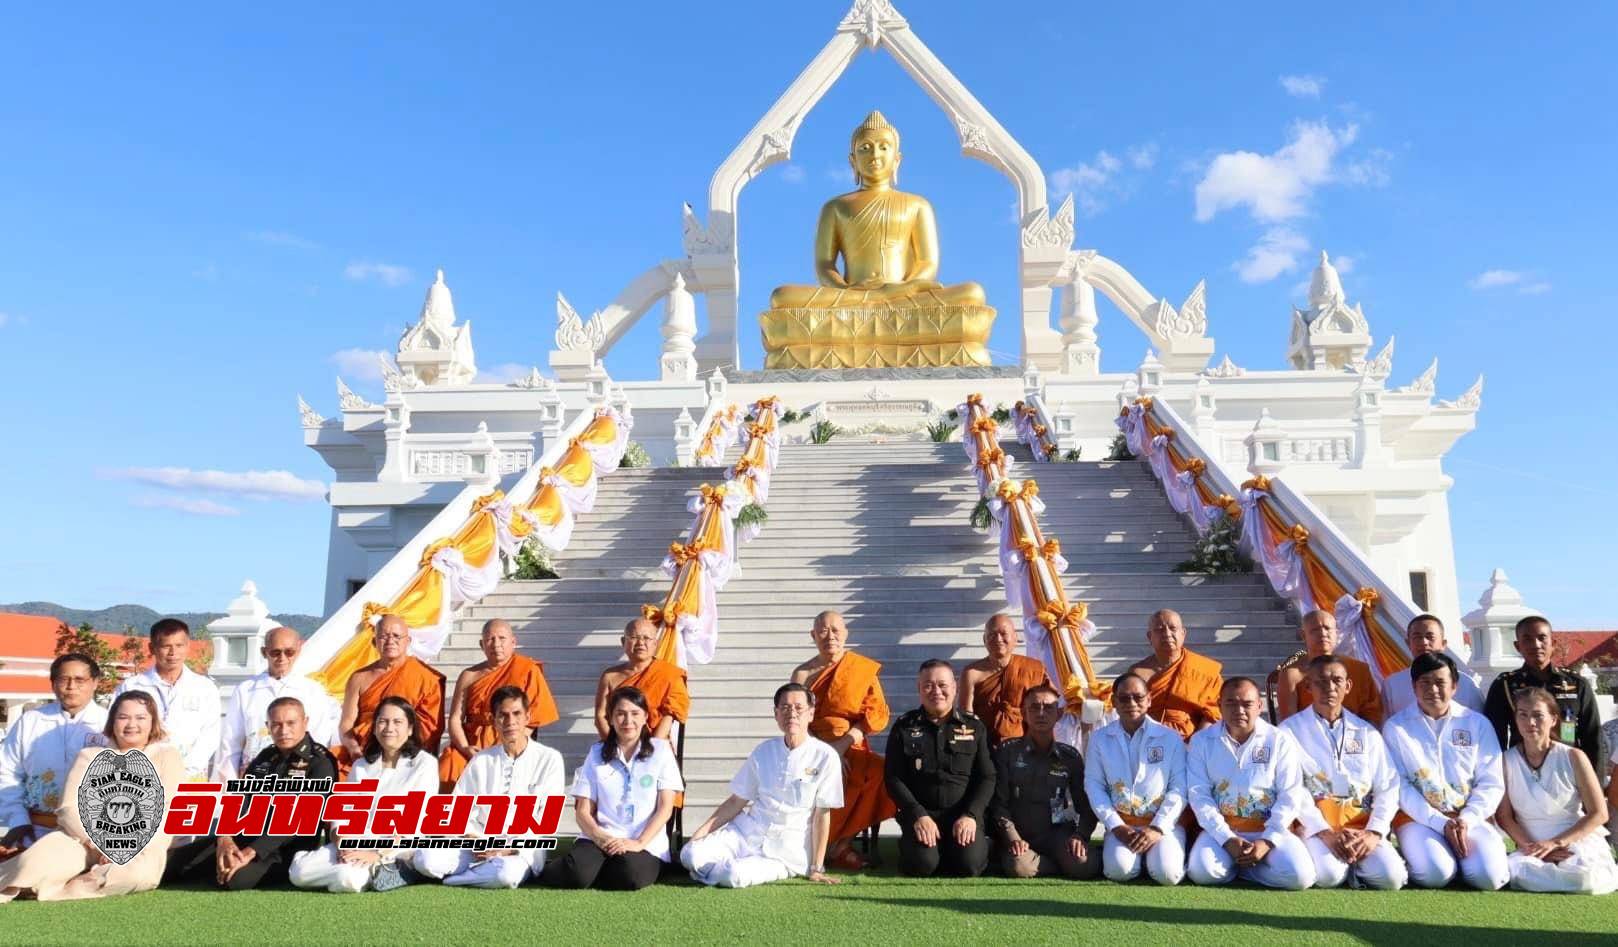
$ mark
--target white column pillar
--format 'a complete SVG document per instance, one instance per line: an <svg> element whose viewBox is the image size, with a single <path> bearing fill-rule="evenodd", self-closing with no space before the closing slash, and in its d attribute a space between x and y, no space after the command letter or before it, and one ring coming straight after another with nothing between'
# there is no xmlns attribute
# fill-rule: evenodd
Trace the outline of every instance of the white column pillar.
<svg viewBox="0 0 1618 947"><path fill-rule="evenodd" d="M1522 595L1510 585L1503 569L1496 568L1491 574L1489 586L1478 600L1480 607L1463 616L1462 624L1472 635L1472 654L1468 665L1481 676L1484 688L1500 673L1521 666L1522 659L1515 649L1515 626L1518 621L1537 612L1525 606Z"/></svg>
<svg viewBox="0 0 1618 947"><path fill-rule="evenodd" d="M697 361L694 354L696 346L694 340L697 329L694 298L686 289L683 276L676 272L671 290L666 298L665 317L661 331L664 340L660 362L662 380L691 382L697 379Z"/></svg>
<svg viewBox="0 0 1618 947"><path fill-rule="evenodd" d="M1261 410L1261 414L1252 431L1244 440L1248 455L1248 471L1255 476L1273 476L1286 467L1287 458L1282 455L1286 434L1265 408Z"/></svg>
<svg viewBox="0 0 1618 947"><path fill-rule="evenodd" d="M389 391L384 403L384 462L377 479L384 482L407 482L413 480L408 464L406 453L406 436L408 432L410 412L402 391Z"/></svg>
<svg viewBox="0 0 1618 947"><path fill-rule="evenodd" d="M1064 291L1061 324L1064 332L1062 371L1071 376L1092 377L1099 374L1100 351L1097 341L1098 314L1096 309L1095 290L1081 275L1077 274Z"/></svg>

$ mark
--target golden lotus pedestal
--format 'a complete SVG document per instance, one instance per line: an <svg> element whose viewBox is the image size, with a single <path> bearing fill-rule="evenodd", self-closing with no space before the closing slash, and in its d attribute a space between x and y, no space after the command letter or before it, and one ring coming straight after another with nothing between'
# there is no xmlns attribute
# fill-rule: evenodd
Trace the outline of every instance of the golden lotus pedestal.
<svg viewBox="0 0 1618 947"><path fill-rule="evenodd" d="M955 306L868 308L797 308L768 310L760 315L766 369L879 368L975 366L991 366L987 344L996 312L991 306Z"/></svg>

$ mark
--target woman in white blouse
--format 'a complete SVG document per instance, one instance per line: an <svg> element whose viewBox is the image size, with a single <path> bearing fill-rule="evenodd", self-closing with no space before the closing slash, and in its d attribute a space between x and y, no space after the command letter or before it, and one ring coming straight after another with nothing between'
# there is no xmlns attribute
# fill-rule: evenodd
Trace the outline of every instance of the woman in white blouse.
<svg viewBox="0 0 1618 947"><path fill-rule="evenodd" d="M619 687L609 697L606 709L611 730L606 739L594 745L576 775L570 794L575 797L575 817L581 833L567 856L548 865L542 875L543 883L556 887L637 890L654 883L671 854L665 829L674 809L676 797L685 788L677 762L668 742L653 737L647 725L648 703L644 694L634 686Z"/></svg>
<svg viewBox="0 0 1618 947"><path fill-rule="evenodd" d="M1551 739L1561 717L1556 699L1546 690L1531 688L1517 692L1514 698L1515 725L1522 742L1505 753L1506 794L1495 817L1501 828L1516 842L1517 850L1510 857L1511 886L1525 891L1602 894L1618 890L1618 868L1606 838L1607 809L1594 768L1582 752Z"/></svg>
<svg viewBox="0 0 1618 947"><path fill-rule="evenodd" d="M363 756L353 767L348 782L377 781L376 797L414 792L436 793L439 786L437 760L421 746L414 707L402 697L386 697L376 709ZM389 890L405 883L399 869L409 861L409 854L387 848L341 849L334 843L296 855L288 873L293 886L310 889L322 888L333 893L356 893L368 890Z"/></svg>

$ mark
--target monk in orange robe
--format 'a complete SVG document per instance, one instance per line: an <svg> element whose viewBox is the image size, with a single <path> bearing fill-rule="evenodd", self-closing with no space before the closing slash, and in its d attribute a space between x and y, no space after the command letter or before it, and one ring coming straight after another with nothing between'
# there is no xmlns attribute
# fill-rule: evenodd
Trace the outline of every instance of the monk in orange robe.
<svg viewBox="0 0 1618 947"><path fill-rule="evenodd" d="M828 610L817 615L810 633L818 654L794 670L791 681L807 685L814 696L814 716L808 727L810 734L830 745L843 758L844 806L832 812L826 863L850 871L866 867L866 861L853 850L852 841L860 832L894 815L896 808L885 789L884 758L870 750L869 738L888 727L890 713L879 681L880 663L846 650L847 629L842 615Z"/></svg>
<svg viewBox="0 0 1618 947"><path fill-rule="evenodd" d="M516 686L528 695L530 728L538 729L556 721L559 715L540 663L516 652L515 635L509 623L502 619L487 621L482 630L479 644L487 660L462 671L457 680L449 713L448 728L449 746L442 755L439 768L442 792L450 792L472 755L499 742L499 734L493 718L490 699L496 691L505 686Z"/></svg>
<svg viewBox="0 0 1618 947"><path fill-rule="evenodd" d="M657 625L644 618L635 618L627 624L621 640L627 660L604 671L598 682L595 705L595 725L603 741L612 732L607 717L608 701L611 693L619 687L634 686L645 695L649 709L647 724L657 738L668 739L675 721L683 723L687 720L690 704L685 671L676 665L654 657L658 632Z"/></svg>
<svg viewBox="0 0 1618 947"><path fill-rule="evenodd" d="M397 695L414 706L422 748L436 756L443 728L445 677L434 668L409 654L410 630L402 618L386 614L375 626L373 644L379 655L378 660L354 673L346 684L339 729L341 744L336 755L344 778L352 762L362 756L370 732L374 712L384 698Z"/></svg>
<svg viewBox="0 0 1618 947"><path fill-rule="evenodd" d="M1221 664L1185 648L1186 633L1179 613L1163 608L1151 616L1148 627L1148 638L1154 652L1152 657L1133 666L1130 670L1147 680L1150 703L1149 715L1188 739L1197 731L1220 722L1219 696L1223 681Z"/></svg>
<svg viewBox="0 0 1618 947"><path fill-rule="evenodd" d="M960 709L979 716L989 728L992 745L1023 735L1022 699L1027 690L1049 682L1045 667L1039 660L1018 654L1019 636L1015 621L1001 612L986 621L983 641L988 656L967 666L962 676L958 700Z"/></svg>
<svg viewBox="0 0 1618 947"><path fill-rule="evenodd" d="M1300 630L1306 649L1304 656L1284 667L1277 673L1277 715L1282 721L1314 703L1314 697L1306 671L1309 661L1327 654L1334 654L1339 644L1339 634L1333 613L1317 609L1304 616ZM1337 656L1349 675L1351 686L1343 701L1343 707L1365 720L1374 727L1380 728L1385 718L1380 689L1367 664L1352 658Z"/></svg>

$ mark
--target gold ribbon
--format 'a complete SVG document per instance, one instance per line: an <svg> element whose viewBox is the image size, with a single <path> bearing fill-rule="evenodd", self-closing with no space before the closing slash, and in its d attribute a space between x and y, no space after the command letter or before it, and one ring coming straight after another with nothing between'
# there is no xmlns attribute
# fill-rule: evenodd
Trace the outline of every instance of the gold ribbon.
<svg viewBox="0 0 1618 947"><path fill-rule="evenodd" d="M983 401L983 397L981 393L975 393L968 396L965 403L969 406L982 406Z"/></svg>
<svg viewBox="0 0 1618 947"><path fill-rule="evenodd" d="M671 611L667 611L659 606L646 604L641 607L641 616L661 628L672 628L677 619L677 615Z"/></svg>
<svg viewBox="0 0 1618 947"><path fill-rule="evenodd" d="M1047 433L1048 428L1044 425L1036 423L1033 427L1033 429L1037 437L1043 438L1043 435Z"/></svg>
<svg viewBox="0 0 1618 947"><path fill-rule="evenodd" d="M1153 434L1154 437L1161 436L1165 438L1165 440L1173 440L1175 432L1171 429L1157 429Z"/></svg>
<svg viewBox="0 0 1618 947"><path fill-rule="evenodd" d="M1375 610L1380 601L1380 594L1373 588L1366 586L1362 586L1355 592L1355 598L1363 611L1368 612Z"/></svg>
<svg viewBox="0 0 1618 947"><path fill-rule="evenodd" d="M1059 449L1057 444L1047 441L1042 444L1045 455L1048 457L1056 453Z"/></svg>
<svg viewBox="0 0 1618 947"><path fill-rule="evenodd" d="M1214 504L1220 507L1232 518L1238 518L1241 514L1240 504L1230 495L1221 493L1214 498Z"/></svg>
<svg viewBox="0 0 1618 947"><path fill-rule="evenodd" d="M540 480L542 484L548 478L559 476L555 467L547 466L543 466L540 471Z"/></svg>
<svg viewBox="0 0 1618 947"><path fill-rule="evenodd" d="M727 494L726 486L721 485L717 487L709 484L702 484L699 489L704 505L716 506L722 504ZM737 466L738 477L743 471L742 465L746 460L739 460Z"/></svg>
<svg viewBox="0 0 1618 947"><path fill-rule="evenodd" d="M1258 475L1246 481L1241 485L1241 489L1246 490L1253 489L1265 492L1270 492L1271 486L1270 478L1263 475Z"/></svg>
<svg viewBox="0 0 1618 947"><path fill-rule="evenodd" d="M483 511L489 506L503 499L505 495L503 491L497 489L491 493L483 496L474 503L472 512L475 514Z"/></svg>
<svg viewBox="0 0 1618 947"><path fill-rule="evenodd" d="M1308 529L1301 524L1294 524L1289 532L1288 537L1300 551L1307 546L1310 538L1310 533Z"/></svg>
<svg viewBox="0 0 1618 947"><path fill-rule="evenodd" d="M997 423L991 418L987 417L983 417L972 421L969 427L969 431L974 434L983 433L992 434L997 431Z"/></svg>
<svg viewBox="0 0 1618 947"><path fill-rule="evenodd" d="M446 548L454 547L452 539L445 538L436 541L428 545L423 552L419 562L419 567L424 568L430 566L432 560L436 553Z"/></svg>
<svg viewBox="0 0 1618 947"><path fill-rule="evenodd" d="M769 432L762 424L756 423L750 423L745 427L751 438L761 438Z"/></svg>
<svg viewBox="0 0 1618 947"><path fill-rule="evenodd" d="M1193 478L1199 478L1205 473L1206 467L1206 462L1199 458L1192 458L1188 461L1185 469L1193 474Z"/></svg>
<svg viewBox="0 0 1618 947"><path fill-rule="evenodd" d="M389 606L375 601L367 601L362 609L362 614L359 624L359 630L364 633L369 634L373 632L372 620L379 616L387 614Z"/></svg>
<svg viewBox="0 0 1618 947"><path fill-rule="evenodd" d="M1038 485L1034 480L1029 479L1022 482L1020 488L1012 480L1001 480L996 489L996 496L1004 502L1008 503L1018 499L1030 500L1038 496Z"/></svg>
<svg viewBox="0 0 1618 947"><path fill-rule="evenodd" d="M669 548L669 555L677 565L682 567L689 563L696 561L707 549L700 543L683 544L675 541Z"/></svg>
<svg viewBox="0 0 1618 947"><path fill-rule="evenodd" d="M1071 605L1064 610L1058 605L1048 606L1037 613L1036 618L1048 631L1053 632L1060 627L1067 627L1078 628L1086 621L1088 608L1087 604L1082 602Z"/></svg>
<svg viewBox="0 0 1618 947"><path fill-rule="evenodd" d="M1153 397L1148 396L1144 396L1136 399L1134 403L1142 408L1146 411L1152 410L1154 403Z"/></svg>
<svg viewBox="0 0 1618 947"><path fill-rule="evenodd" d="M1003 463L1005 456L1003 451L999 448L991 448L980 453L977 462L977 466L984 468Z"/></svg>

